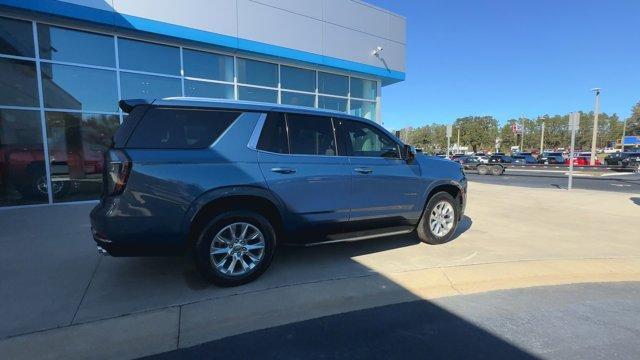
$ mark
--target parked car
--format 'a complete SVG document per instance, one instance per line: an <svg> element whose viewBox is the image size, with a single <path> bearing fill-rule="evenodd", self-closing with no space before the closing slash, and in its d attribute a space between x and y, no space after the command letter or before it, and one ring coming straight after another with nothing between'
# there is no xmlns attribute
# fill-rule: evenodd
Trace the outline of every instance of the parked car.
<svg viewBox="0 0 640 360"><path fill-rule="evenodd" d="M468 156L460 158L459 158L457 162L461 164L465 170L470 170L475 169L477 165L481 163L481 161L479 157L473 156Z"/></svg>
<svg viewBox="0 0 640 360"><path fill-rule="evenodd" d="M579 156L573 158L573 165L576 166L589 166L590 164L590 156L583 155L579 155ZM600 160L596 159L595 161L595 165L601 165L601 164ZM570 163L570 158L565 159L565 164L569 165Z"/></svg>
<svg viewBox="0 0 640 360"><path fill-rule="evenodd" d="M467 181L460 165L450 161L419 154L372 121L338 112L272 104L228 101L208 101L186 98L171 98L154 101L120 101L121 110L129 114L115 135L113 145L106 154L105 187L100 202L90 213L93 238L100 248L114 256L178 255L192 249L198 270L213 283L224 286L244 284L260 276L269 266L277 246L285 244L310 245L329 242L350 241L415 232L422 241L433 245L452 240L465 208Z"/></svg>
<svg viewBox="0 0 640 360"><path fill-rule="evenodd" d="M629 156L622 160L621 166L625 167L630 167L635 169L640 170L640 152L636 153L633 153Z"/></svg>
<svg viewBox="0 0 640 360"><path fill-rule="evenodd" d="M565 162L562 152L544 152L539 156L538 161L538 163L543 164L564 164Z"/></svg>
<svg viewBox="0 0 640 360"><path fill-rule="evenodd" d="M614 166L617 165L622 165L625 159L629 158L630 157L640 156L640 152L619 152L608 155L604 159L604 161L606 165Z"/></svg>
<svg viewBox="0 0 640 360"><path fill-rule="evenodd" d="M519 153L511 157L512 158L514 163L529 164L536 164L537 160L535 159L531 153Z"/></svg>
<svg viewBox="0 0 640 360"><path fill-rule="evenodd" d="M489 163L512 163L513 161L512 157L504 155L493 155L489 157L488 162Z"/></svg>

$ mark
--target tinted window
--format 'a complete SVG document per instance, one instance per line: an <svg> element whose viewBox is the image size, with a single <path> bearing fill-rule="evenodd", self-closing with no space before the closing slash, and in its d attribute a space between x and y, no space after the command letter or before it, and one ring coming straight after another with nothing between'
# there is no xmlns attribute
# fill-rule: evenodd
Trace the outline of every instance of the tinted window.
<svg viewBox="0 0 640 360"><path fill-rule="evenodd" d="M385 134L378 129L370 125L354 121L340 120L338 123L341 151L344 146L347 155L354 156L379 157L400 157L400 150L398 144Z"/></svg>
<svg viewBox="0 0 640 360"><path fill-rule="evenodd" d="M273 90L258 88L239 86L238 89L238 94L239 100L253 101L262 102L277 103L278 93L277 95L277 90Z"/></svg>
<svg viewBox="0 0 640 360"><path fill-rule="evenodd" d="M16 205L47 202L46 181L45 168L40 164L44 164L44 155L39 111L0 109L0 206Z"/></svg>
<svg viewBox="0 0 640 360"><path fill-rule="evenodd" d="M320 108L334 110L342 112L347 112L347 99L337 98L332 97L318 96L318 107Z"/></svg>
<svg viewBox="0 0 640 360"><path fill-rule="evenodd" d="M117 101L117 87L116 72L114 71L55 64L47 64L43 63L41 67L44 93L45 106L51 108L114 112L118 112Z"/></svg>
<svg viewBox="0 0 640 360"><path fill-rule="evenodd" d="M289 152L287 140L286 127L284 116L282 113L270 113L267 118L261 132L257 147L258 149L271 152L288 154Z"/></svg>
<svg viewBox="0 0 640 360"><path fill-rule="evenodd" d="M235 112L200 110L185 110L165 108L155 108L148 111L138 125L127 144L127 148L156 149L189 149L206 148L212 144L241 113Z"/></svg>
<svg viewBox="0 0 640 360"><path fill-rule="evenodd" d="M352 77L350 83L350 93L351 97L375 100L377 93L377 85L375 81L368 80Z"/></svg>
<svg viewBox="0 0 640 360"><path fill-rule="evenodd" d="M287 122L291 154L325 155L330 156L336 155L336 151L332 123L330 118L315 116L292 114L287 114Z"/></svg>
<svg viewBox="0 0 640 360"><path fill-rule="evenodd" d="M183 52L183 63L185 76L215 80L233 82L233 57L224 55L215 54L192 50L184 49Z"/></svg>
<svg viewBox="0 0 640 360"><path fill-rule="evenodd" d="M157 76L140 74L128 73L121 72L121 89L122 98L127 99L134 99L138 98L145 99L154 99L181 95L181 83L180 79Z"/></svg>
<svg viewBox="0 0 640 360"><path fill-rule="evenodd" d="M126 69L173 75L180 75L180 56L178 48L164 45L127 39L118 38L119 54L119 62L120 68Z"/></svg>
<svg viewBox="0 0 640 360"><path fill-rule="evenodd" d="M0 59L0 105L27 106L31 106L35 107L39 105L38 93L37 88L36 69L35 62L31 61L8 59Z"/></svg>
<svg viewBox="0 0 640 360"><path fill-rule="evenodd" d="M119 126L119 115L113 115L68 113L62 112L46 112L46 121L48 148L51 161L52 194L55 202L74 201L93 199L97 198L102 190L103 153L108 147L112 138Z"/></svg>
<svg viewBox="0 0 640 360"><path fill-rule="evenodd" d="M310 107L314 107L315 103L315 95L305 94L301 93L289 92L281 91L281 103L283 104L301 106Z"/></svg>
<svg viewBox="0 0 640 360"><path fill-rule="evenodd" d="M316 75L315 71L282 65L280 70L281 72L281 88L286 89L297 90L311 92L315 92L316 86Z"/></svg>
<svg viewBox="0 0 640 360"><path fill-rule="evenodd" d="M349 81L347 76L338 75L329 73L320 72L318 73L319 91L320 93L334 95L343 96L347 96L349 91Z"/></svg>
<svg viewBox="0 0 640 360"><path fill-rule="evenodd" d="M32 23L27 21L5 18L0 16L0 53L18 56L31 57L35 57L34 48Z"/></svg>
<svg viewBox="0 0 640 360"><path fill-rule="evenodd" d="M234 99L234 85L208 82L192 80L185 80L185 95L187 96L211 98L224 99Z"/></svg>
<svg viewBox="0 0 640 360"><path fill-rule="evenodd" d="M38 36L40 56L43 59L103 66L110 67L115 67L115 53L114 38L110 36L86 32L51 26L42 24L38 24Z"/></svg>
<svg viewBox="0 0 640 360"><path fill-rule="evenodd" d="M237 58L238 78L239 83L272 87L278 87L278 66L275 64L258 61L249 59Z"/></svg>

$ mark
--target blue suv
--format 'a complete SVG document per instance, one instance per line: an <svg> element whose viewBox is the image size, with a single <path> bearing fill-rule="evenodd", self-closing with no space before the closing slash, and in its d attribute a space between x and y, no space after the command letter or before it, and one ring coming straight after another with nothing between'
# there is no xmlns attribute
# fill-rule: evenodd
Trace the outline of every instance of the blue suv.
<svg viewBox="0 0 640 360"><path fill-rule="evenodd" d="M304 245L359 240L415 232L425 243L436 244L450 240L465 209L466 197L466 180L460 164L416 153L415 149L402 143L379 125L371 121L337 112L271 104L186 98L169 98L150 102L142 100L120 101L120 108L128 114L114 137L112 146L105 155L104 190L100 202L91 213L92 235L100 250L115 256L179 255L192 250L198 270L213 283L223 286L239 285L255 279L267 269L278 246L283 244Z"/></svg>

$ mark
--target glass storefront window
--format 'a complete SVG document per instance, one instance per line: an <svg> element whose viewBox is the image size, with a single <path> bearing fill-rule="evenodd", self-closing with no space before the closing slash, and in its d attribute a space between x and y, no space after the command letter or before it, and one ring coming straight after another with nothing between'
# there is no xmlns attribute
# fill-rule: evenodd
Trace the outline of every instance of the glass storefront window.
<svg viewBox="0 0 640 360"><path fill-rule="evenodd" d="M277 64L270 63L247 59L237 58L238 83L270 87L278 87L278 68Z"/></svg>
<svg viewBox="0 0 640 360"><path fill-rule="evenodd" d="M281 86L283 89L296 90L310 92L315 92L316 88L316 71L282 65L280 70L281 72Z"/></svg>
<svg viewBox="0 0 640 360"><path fill-rule="evenodd" d="M119 117L115 115L85 114L57 112L46 112L46 120L49 155L51 165L52 191L54 202L78 201L98 198L102 190L103 153L108 147L113 136L119 125Z"/></svg>
<svg viewBox="0 0 640 360"><path fill-rule="evenodd" d="M35 57L32 23L28 21L0 17L0 53L17 56L30 57Z"/></svg>
<svg viewBox="0 0 640 360"><path fill-rule="evenodd" d="M350 103L351 108L349 112L350 114L361 117L366 118L370 120L375 120L376 110L376 104L375 102L355 100L352 99Z"/></svg>
<svg viewBox="0 0 640 360"><path fill-rule="evenodd" d="M118 107L117 83L115 71L56 64L49 64L43 63L41 67L45 108L69 109L91 111L118 112Z"/></svg>
<svg viewBox="0 0 640 360"><path fill-rule="evenodd" d="M183 52L183 56L184 76L229 82L234 82L233 63L233 57L224 55L215 54L192 50L184 49Z"/></svg>
<svg viewBox="0 0 640 360"><path fill-rule="evenodd" d="M349 77L330 73L318 72L318 90L320 93L332 95L343 96L347 96L349 91Z"/></svg>
<svg viewBox="0 0 640 360"><path fill-rule="evenodd" d="M113 36L104 35L58 27L42 24L38 24L38 42L41 59L86 64L109 67L115 67L115 53L114 40Z"/></svg>
<svg viewBox="0 0 640 360"><path fill-rule="evenodd" d="M180 76L180 53L179 48L170 46L140 41L122 38L118 38L119 65L121 69L133 70Z"/></svg>
<svg viewBox="0 0 640 360"><path fill-rule="evenodd" d="M347 99L319 96L318 99L318 108L328 109L343 112L347 112Z"/></svg>
<svg viewBox="0 0 640 360"><path fill-rule="evenodd" d="M37 87L36 68L35 62L26 60L6 59L0 59L0 105L35 107L39 106L39 99Z"/></svg>
<svg viewBox="0 0 640 360"><path fill-rule="evenodd" d="M141 74L121 72L120 76L121 88L121 95L123 99L152 99L176 96L181 96L181 79Z"/></svg>
<svg viewBox="0 0 640 360"><path fill-rule="evenodd" d="M315 107L315 95L291 92L287 92L283 91L281 94L281 103L283 104L300 106L311 107Z"/></svg>
<svg viewBox="0 0 640 360"><path fill-rule="evenodd" d="M46 176L40 118L40 111L0 109L0 207L5 206L44 203L48 201Z"/></svg>
<svg viewBox="0 0 640 360"><path fill-rule="evenodd" d="M201 81L189 80L185 80L185 96L198 97L222 99L234 99L234 86L229 84L214 83Z"/></svg>
<svg viewBox="0 0 640 360"><path fill-rule="evenodd" d="M356 98L375 100L377 95L377 83L374 81L352 77L350 84L351 88L350 95L351 97Z"/></svg>
<svg viewBox="0 0 640 360"><path fill-rule="evenodd" d="M278 94L276 90L239 86L238 89L238 94L239 100L253 101L262 102L277 103Z"/></svg>

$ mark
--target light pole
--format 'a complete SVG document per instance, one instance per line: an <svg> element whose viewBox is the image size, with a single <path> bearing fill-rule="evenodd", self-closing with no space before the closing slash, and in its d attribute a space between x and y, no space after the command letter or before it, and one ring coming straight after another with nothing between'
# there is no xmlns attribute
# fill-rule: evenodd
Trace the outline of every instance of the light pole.
<svg viewBox="0 0 640 360"><path fill-rule="evenodd" d="M629 119L625 119L623 123L623 128L621 144L621 152L624 152L624 142L626 134L626 127Z"/></svg>
<svg viewBox="0 0 640 360"><path fill-rule="evenodd" d="M539 153L542 154L543 152L544 140L545 126L544 119L541 125L541 133L540 148Z"/></svg>
<svg viewBox="0 0 640 360"><path fill-rule="evenodd" d="M460 125L458 125L457 132L457 153L460 153Z"/></svg>
<svg viewBox="0 0 640 360"><path fill-rule="evenodd" d="M598 120L600 104L600 94L601 88L594 88L590 90L595 92L595 106L594 121L592 138L591 151L590 161L590 165L595 165L596 155L596 146L598 126Z"/></svg>

